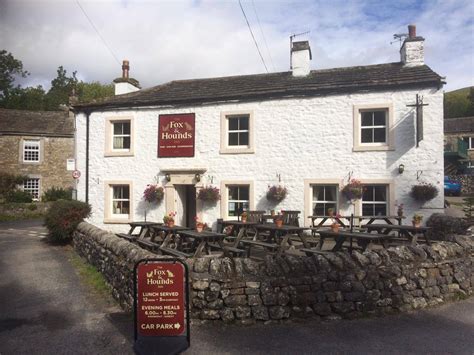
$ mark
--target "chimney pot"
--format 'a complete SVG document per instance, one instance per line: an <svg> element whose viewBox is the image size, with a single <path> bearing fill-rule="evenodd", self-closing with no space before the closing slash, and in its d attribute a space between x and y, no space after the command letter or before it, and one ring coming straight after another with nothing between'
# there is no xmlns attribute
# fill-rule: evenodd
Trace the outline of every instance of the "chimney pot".
<svg viewBox="0 0 474 355"><path fill-rule="evenodd" d="M409 38L412 39L416 37L416 25L410 24L412 25L408 25Z"/></svg>
<svg viewBox="0 0 474 355"><path fill-rule="evenodd" d="M127 60L123 60L122 69L122 78L128 79L129 77L129 68L130 70L129 61Z"/></svg>

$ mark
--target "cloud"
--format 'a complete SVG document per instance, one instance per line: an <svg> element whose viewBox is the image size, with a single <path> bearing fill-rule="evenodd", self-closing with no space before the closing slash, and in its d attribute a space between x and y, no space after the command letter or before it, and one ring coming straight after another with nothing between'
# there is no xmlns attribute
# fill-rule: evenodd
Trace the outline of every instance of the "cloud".
<svg viewBox="0 0 474 355"><path fill-rule="evenodd" d="M80 4L114 54L109 51L75 1L19 1L5 0L0 3L0 47L12 52L32 74L26 84L47 86L61 64L70 72L77 70L79 79L108 83L121 74L120 64L115 60L130 59L131 75L140 81L144 88L172 80L242 74L261 73L265 70L253 42L237 1L92 1L80 0ZM309 39L313 52L313 69L399 61L398 43L391 44L393 33L406 32L407 23L416 23L419 34L426 38L426 63L440 74L447 76L449 90L473 84L474 5L469 1L423 1L401 0L395 2L371 1L256 1L246 0L242 3L270 71L285 71L289 69L289 35L310 30L310 33L297 39ZM271 65L255 15L254 4L275 66Z"/></svg>

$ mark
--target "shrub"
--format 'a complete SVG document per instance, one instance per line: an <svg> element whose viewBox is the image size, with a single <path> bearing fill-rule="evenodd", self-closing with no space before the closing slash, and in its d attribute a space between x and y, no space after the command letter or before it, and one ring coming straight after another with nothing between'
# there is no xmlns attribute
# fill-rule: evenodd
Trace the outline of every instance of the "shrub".
<svg viewBox="0 0 474 355"><path fill-rule="evenodd" d="M91 209L90 205L80 201L70 200L59 200L52 203L46 214L44 224L48 229L51 240L55 242L67 242L71 240L73 233L77 227L77 225L90 215Z"/></svg>
<svg viewBox="0 0 474 355"><path fill-rule="evenodd" d="M413 185L411 191L410 195L416 200L419 201L428 201L434 198L438 195L438 190L434 185L427 183L420 183L422 184Z"/></svg>
<svg viewBox="0 0 474 355"><path fill-rule="evenodd" d="M65 200L71 200L72 198L72 188L68 188L68 189L53 187L45 191L42 197L42 201L46 202L50 201Z"/></svg>
<svg viewBox="0 0 474 355"><path fill-rule="evenodd" d="M5 200L6 202L17 203L30 203L32 202L32 198L31 194L28 193L21 190L13 190L8 192L5 196Z"/></svg>
<svg viewBox="0 0 474 355"><path fill-rule="evenodd" d="M7 194L12 192L12 191L16 190L17 186L18 185L23 184L23 181L28 178L27 177L22 175L11 174L2 172L1 174L0 172L0 197L5 198Z"/></svg>
<svg viewBox="0 0 474 355"><path fill-rule="evenodd" d="M437 240L452 241L454 236L455 235L462 235L466 234L469 225L464 219L445 215L440 213L433 213L428 219L426 225L432 228L429 232L430 239Z"/></svg>
<svg viewBox="0 0 474 355"><path fill-rule="evenodd" d="M200 189L196 198L202 201L215 202L217 202L221 198L220 194L220 190L216 187L211 186L207 186Z"/></svg>

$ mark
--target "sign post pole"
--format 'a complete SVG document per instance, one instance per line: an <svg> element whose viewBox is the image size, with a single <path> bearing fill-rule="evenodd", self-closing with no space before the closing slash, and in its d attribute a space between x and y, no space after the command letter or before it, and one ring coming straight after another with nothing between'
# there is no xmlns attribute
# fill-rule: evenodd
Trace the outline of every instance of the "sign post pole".
<svg viewBox="0 0 474 355"><path fill-rule="evenodd" d="M143 259L136 263L134 270L134 322L135 326L134 333L134 349L137 354L175 354L185 351L190 345L190 335L188 265L181 260L173 258Z"/></svg>

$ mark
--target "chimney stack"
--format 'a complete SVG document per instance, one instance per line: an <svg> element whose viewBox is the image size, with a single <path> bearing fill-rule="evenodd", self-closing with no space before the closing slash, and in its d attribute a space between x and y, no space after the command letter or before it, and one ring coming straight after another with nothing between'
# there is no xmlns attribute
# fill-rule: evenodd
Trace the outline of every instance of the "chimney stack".
<svg viewBox="0 0 474 355"><path fill-rule="evenodd" d="M415 66L424 65L424 38L416 35L416 25L412 24L408 26L408 36L405 40L400 50L401 62L406 66Z"/></svg>
<svg viewBox="0 0 474 355"><path fill-rule="evenodd" d="M301 41L297 42L292 42L291 55L291 65L292 75L297 77L302 76L308 76L311 70L310 67L310 61L312 58L311 50L308 41Z"/></svg>
<svg viewBox="0 0 474 355"><path fill-rule="evenodd" d="M127 60L123 60L122 69L122 78L127 79L129 78L129 68L130 70L129 61Z"/></svg>
<svg viewBox="0 0 474 355"><path fill-rule="evenodd" d="M129 93L134 92L140 90L140 86L138 81L134 78L130 78L129 75L130 65L128 60L123 60L122 67L122 77L117 78L113 81L115 86L115 95L120 95Z"/></svg>

